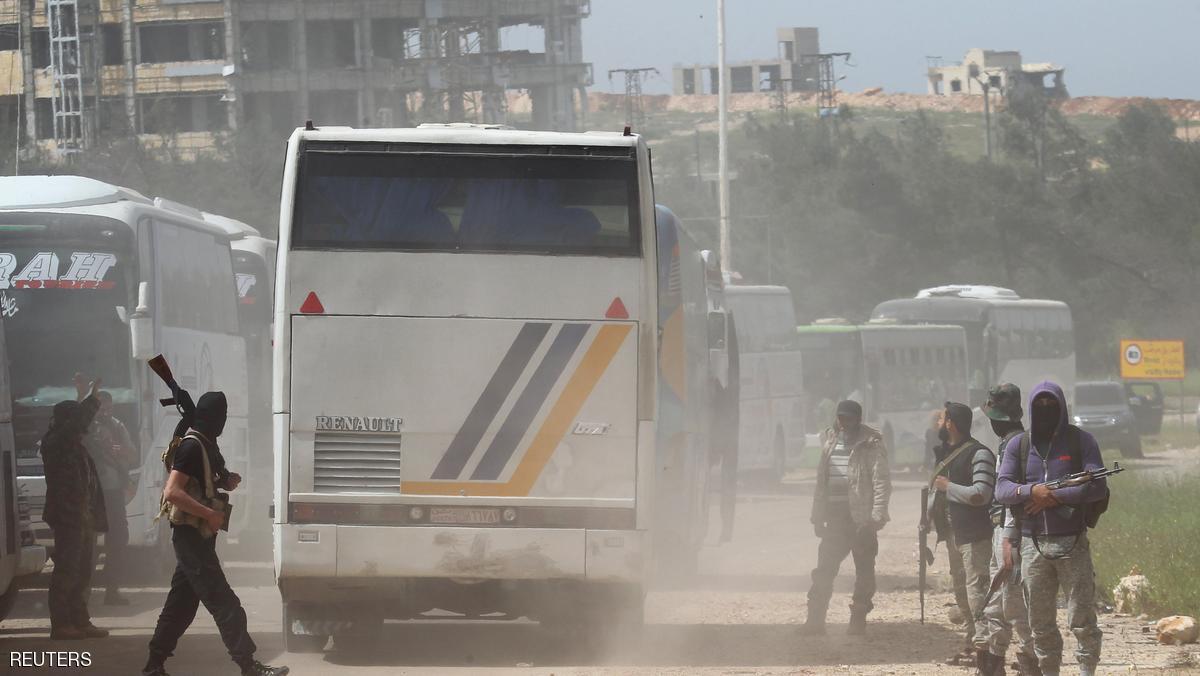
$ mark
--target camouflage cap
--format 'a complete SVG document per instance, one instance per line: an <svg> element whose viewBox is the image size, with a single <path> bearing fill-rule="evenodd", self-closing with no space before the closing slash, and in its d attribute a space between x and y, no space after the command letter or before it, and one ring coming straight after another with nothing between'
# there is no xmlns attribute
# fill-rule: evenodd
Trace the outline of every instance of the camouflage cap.
<svg viewBox="0 0 1200 676"><path fill-rule="evenodd" d="M988 394L988 398L981 408L984 413L989 419L1006 422L1019 422L1024 414L1021 404L1021 391L1017 385L1010 383L1004 383L990 390Z"/></svg>

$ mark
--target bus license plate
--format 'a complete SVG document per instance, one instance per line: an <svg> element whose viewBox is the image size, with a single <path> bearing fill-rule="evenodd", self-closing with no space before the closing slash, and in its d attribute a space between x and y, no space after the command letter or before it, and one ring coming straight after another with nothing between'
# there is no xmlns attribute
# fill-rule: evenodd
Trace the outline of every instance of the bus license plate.
<svg viewBox="0 0 1200 676"><path fill-rule="evenodd" d="M430 522L436 524L452 524L483 525L498 524L500 520L499 508L461 508L435 507L430 509Z"/></svg>

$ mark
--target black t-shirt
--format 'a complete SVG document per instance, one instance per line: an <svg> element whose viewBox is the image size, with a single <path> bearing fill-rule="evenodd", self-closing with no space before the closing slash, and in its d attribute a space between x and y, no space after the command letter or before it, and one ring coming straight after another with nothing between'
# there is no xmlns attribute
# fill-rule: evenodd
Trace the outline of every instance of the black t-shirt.
<svg viewBox="0 0 1200 676"><path fill-rule="evenodd" d="M172 469L183 472L203 485L204 479L202 448L201 444L197 439L185 438L176 449ZM224 459L220 452L219 448L208 447L210 468L218 478L226 474Z"/></svg>

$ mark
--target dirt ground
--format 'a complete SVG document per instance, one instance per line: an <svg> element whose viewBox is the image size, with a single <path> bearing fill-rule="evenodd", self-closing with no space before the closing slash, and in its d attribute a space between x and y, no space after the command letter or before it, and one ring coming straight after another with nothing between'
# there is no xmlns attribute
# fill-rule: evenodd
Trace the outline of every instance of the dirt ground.
<svg viewBox="0 0 1200 676"><path fill-rule="evenodd" d="M733 543L705 547L698 577L648 594L646 624L639 647L624 646L598 657L575 645L559 643L533 623L408 622L387 624L383 649L370 656L347 654L332 648L322 655L283 654L280 639L280 605L269 562L230 561L229 573L247 609L261 659L291 665L294 674L822 674L970 674L969 669L940 664L960 646L961 630L947 622L947 606L952 600L944 550L939 548L930 579L939 588L927 597L927 624L918 624L916 537L919 482L912 477L898 477L892 507L893 522L881 532L881 549L877 567L879 590L865 640L845 636L853 563L846 561L830 612L829 636L803 639L796 632L805 615L805 595L816 556L816 541L808 524L812 477L798 472L779 489L742 491ZM92 669L57 669L55 673L136 674L145 658L145 648L165 594L165 580L128 592L134 604L120 609L100 605L101 590L94 593L94 622L115 629L109 639L66 643L48 641L44 578L23 592L13 616L0 626L0 644L5 651L84 650L92 652ZM1101 620L1105 636L1101 673L1197 673L1187 665L1200 663L1200 646L1169 648L1156 645L1139 620L1106 614ZM203 609L168 666L173 674L234 674L211 620ZM1074 641L1068 635L1065 674L1077 673L1071 653Z"/></svg>

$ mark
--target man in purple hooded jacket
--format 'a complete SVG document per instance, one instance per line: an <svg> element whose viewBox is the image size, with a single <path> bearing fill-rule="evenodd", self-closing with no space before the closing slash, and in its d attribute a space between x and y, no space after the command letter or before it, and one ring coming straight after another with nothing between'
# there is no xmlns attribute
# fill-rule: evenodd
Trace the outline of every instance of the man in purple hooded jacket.
<svg viewBox="0 0 1200 676"><path fill-rule="evenodd" d="M1060 386L1046 381L1032 389L1030 411L1030 444L1026 466L1021 468L1021 436L1012 439L1006 447L999 474L995 498L1004 505L1024 505L1021 523L1022 546L1021 555L1022 577L1029 603L1029 618L1040 668L1045 676L1059 676L1064 641L1057 625L1057 595L1061 588L1068 598L1067 623L1077 640L1076 655L1082 676L1092 676L1100 659L1102 636L1096 617L1094 571L1087 534L1085 506L1104 499L1109 494L1104 478L1077 486L1051 490L1043 484L1078 471L1097 471L1104 468L1098 444L1092 435L1068 424L1067 402Z"/></svg>

